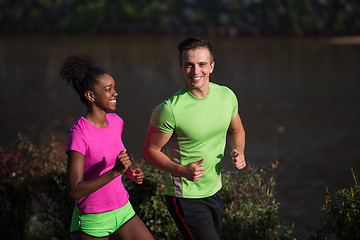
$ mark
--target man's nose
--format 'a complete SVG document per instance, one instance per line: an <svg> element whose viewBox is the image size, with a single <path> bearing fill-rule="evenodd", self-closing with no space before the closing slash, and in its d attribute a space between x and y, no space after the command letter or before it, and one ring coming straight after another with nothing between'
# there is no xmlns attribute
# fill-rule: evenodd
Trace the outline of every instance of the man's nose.
<svg viewBox="0 0 360 240"><path fill-rule="evenodd" d="M198 74L200 71L200 67L196 65L194 65L192 69L194 74Z"/></svg>

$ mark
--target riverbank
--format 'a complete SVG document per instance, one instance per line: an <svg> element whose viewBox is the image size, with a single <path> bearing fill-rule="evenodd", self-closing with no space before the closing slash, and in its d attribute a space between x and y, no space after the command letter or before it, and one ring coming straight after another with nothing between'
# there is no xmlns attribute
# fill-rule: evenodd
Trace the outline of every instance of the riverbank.
<svg viewBox="0 0 360 240"><path fill-rule="evenodd" d="M112 33L131 34L135 33L168 34L172 35L185 34L231 36L243 36L247 35L256 36L280 35L295 36L332 36L360 34L360 2L354 0L344 1L340 0L298 1L289 1L277 0L273 1L255 0L240 1L234 0L212 0L204 2L200 0L174 1L110 1L94 0L76 1L72 0L62 1L21 1L5 0L0 3L0 33L27 32L76 33L89 33L93 34L106 33Z"/></svg>

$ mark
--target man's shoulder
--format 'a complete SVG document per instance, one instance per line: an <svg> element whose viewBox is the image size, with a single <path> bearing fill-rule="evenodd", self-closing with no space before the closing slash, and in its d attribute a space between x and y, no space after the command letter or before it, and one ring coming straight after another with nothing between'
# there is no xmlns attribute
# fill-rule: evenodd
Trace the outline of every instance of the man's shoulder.
<svg viewBox="0 0 360 240"><path fill-rule="evenodd" d="M173 101L180 98L186 94L187 92L187 90L185 86L184 86L174 94L171 98L167 99L167 101Z"/></svg>
<svg viewBox="0 0 360 240"><path fill-rule="evenodd" d="M216 89L229 89L230 91L230 88L224 85L221 85L217 83L213 82L209 82L209 86Z"/></svg>
<svg viewBox="0 0 360 240"><path fill-rule="evenodd" d="M174 94L169 98L168 98L159 104L156 108L156 109L160 109L164 107L166 105L173 105L181 99L187 92L186 87L184 86Z"/></svg>
<svg viewBox="0 0 360 240"><path fill-rule="evenodd" d="M213 91L222 93L227 94L234 94L234 92L228 87L224 85L220 85L216 83L210 82L209 81L209 85L212 90Z"/></svg>

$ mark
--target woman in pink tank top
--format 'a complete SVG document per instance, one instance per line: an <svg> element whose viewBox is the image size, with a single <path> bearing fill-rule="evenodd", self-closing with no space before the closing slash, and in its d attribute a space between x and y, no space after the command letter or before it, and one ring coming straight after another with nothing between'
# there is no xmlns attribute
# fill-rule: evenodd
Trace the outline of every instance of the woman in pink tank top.
<svg viewBox="0 0 360 240"><path fill-rule="evenodd" d="M121 239L153 239L151 233L134 211L129 201L128 193L123 185L121 178L123 173L139 184L143 182L144 174L140 168L130 168L131 162L121 138L123 130L123 120L113 112L116 108L116 99L118 95L115 89L115 80L103 70L95 65L94 61L87 55L69 56L64 62L60 74L61 78L68 84L72 85L87 108L85 116L77 120L68 133L67 150L68 161L67 170L67 181L69 196L76 202L70 229L72 239Z"/></svg>

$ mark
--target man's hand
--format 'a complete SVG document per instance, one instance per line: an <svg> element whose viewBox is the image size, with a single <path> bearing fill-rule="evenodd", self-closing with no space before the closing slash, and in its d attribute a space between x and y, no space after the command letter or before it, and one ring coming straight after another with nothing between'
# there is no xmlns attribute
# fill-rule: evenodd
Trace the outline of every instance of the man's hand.
<svg viewBox="0 0 360 240"><path fill-rule="evenodd" d="M243 169L246 165L245 158L244 154L240 152L236 149L233 149L231 153L232 159L234 166L238 169Z"/></svg>
<svg viewBox="0 0 360 240"><path fill-rule="evenodd" d="M127 176L135 181L135 183L140 184L142 184L143 183L144 175L143 171L138 167L134 168L129 168L126 172Z"/></svg>
<svg viewBox="0 0 360 240"><path fill-rule="evenodd" d="M186 179L194 182L200 180L201 176L202 178L202 173L203 173L205 169L203 166L198 166L204 162L205 158L202 158L204 159L194 162L190 163L184 166L184 170L185 169L182 175L182 177L186 178Z"/></svg>

